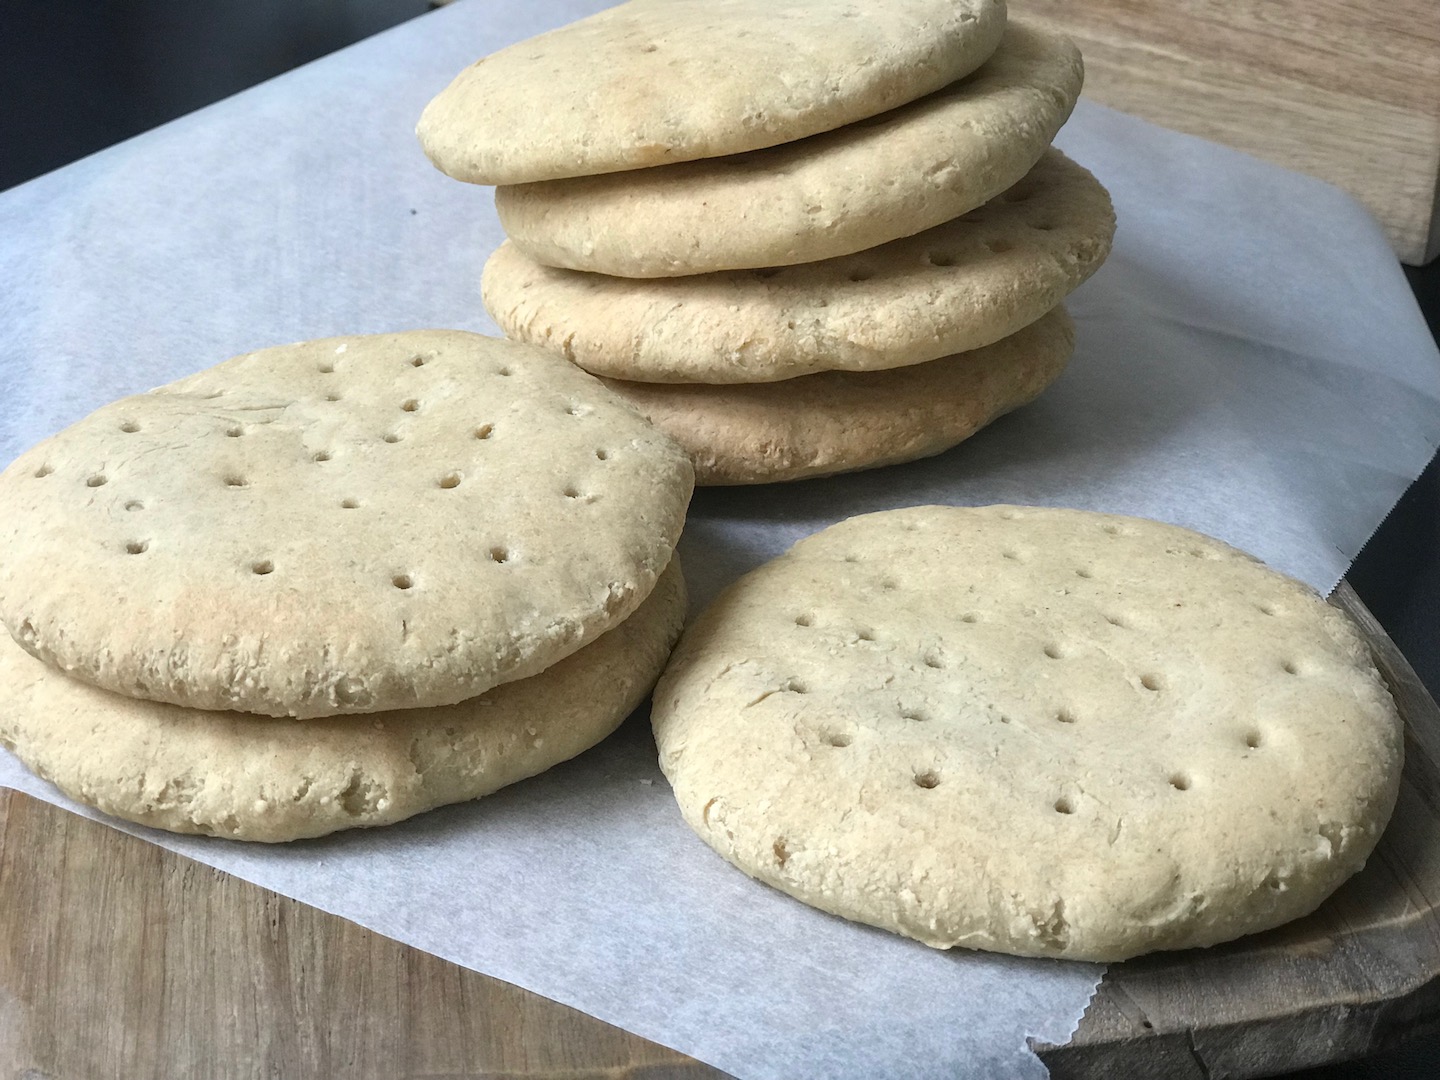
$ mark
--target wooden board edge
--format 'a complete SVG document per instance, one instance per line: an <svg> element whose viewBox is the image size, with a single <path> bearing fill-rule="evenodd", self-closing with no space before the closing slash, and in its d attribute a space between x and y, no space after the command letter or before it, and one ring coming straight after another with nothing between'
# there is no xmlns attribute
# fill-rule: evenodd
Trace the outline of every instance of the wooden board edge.
<svg viewBox="0 0 1440 1080"><path fill-rule="evenodd" d="M1028 1040L1055 1080L1092 1080L1120 1076L1207 1080L1217 1072L1237 1079L1351 1060L1394 1047L1424 1032L1440 1031L1440 965L1419 983L1401 986L1375 999L1300 1003L1266 1017L1210 1022L1195 1018L1157 1023L1136 1006L1124 988L1126 965L1110 965L1074 1032L1063 1045ZM1341 580L1329 601L1350 616L1369 640L1376 665L1392 691L1407 726L1407 738L1419 743L1433 761L1440 761L1440 708L1406 659L1346 580ZM1253 1062L1253 1068L1235 1069L1237 1059Z"/></svg>

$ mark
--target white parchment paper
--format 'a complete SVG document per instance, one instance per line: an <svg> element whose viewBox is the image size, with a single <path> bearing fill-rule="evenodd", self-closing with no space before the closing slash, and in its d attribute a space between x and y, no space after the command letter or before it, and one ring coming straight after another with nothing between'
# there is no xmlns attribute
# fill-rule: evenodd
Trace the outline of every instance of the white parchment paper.
<svg viewBox="0 0 1440 1080"><path fill-rule="evenodd" d="M1440 432L1440 360L1380 230L1360 206L1331 187L1083 102L1058 142L1112 188L1121 224L1112 261L1072 299L1080 337L1072 368L1044 397L951 452L928 461L841 479L697 494L681 549L696 602L813 529L858 512L913 503L1033 502L1147 515L1211 532L1326 591L1434 451ZM1043 1076L1024 1039L1065 1040L1099 979L1099 967L940 952L820 914L750 881L714 856L681 823L640 716L612 739L581 758L475 804L444 809L392 828L272 848L130 830L196 859L663 1042L743 1077ZM605 6L601 0L543 0L514 6L466 0L0 196L0 462L98 406L252 348L311 337L433 325L495 331L477 299L480 265L501 238L488 191L447 180L429 167L410 133L422 107L462 66L492 49ZM2 754L0 781L88 815Z"/></svg>

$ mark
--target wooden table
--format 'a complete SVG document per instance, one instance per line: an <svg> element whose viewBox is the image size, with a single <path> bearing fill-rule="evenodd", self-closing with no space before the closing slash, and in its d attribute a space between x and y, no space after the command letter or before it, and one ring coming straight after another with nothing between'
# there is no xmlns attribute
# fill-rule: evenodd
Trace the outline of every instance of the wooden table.
<svg viewBox="0 0 1440 1080"><path fill-rule="evenodd" d="M1440 255L1440 4L1433 0L1391 0L1383 5L1347 0L1010 0L1011 15L1033 16L1074 36L1086 56L1087 96L1171 128L1203 136L1334 183L1365 202L1385 226L1401 260L1418 266Z"/></svg>
<svg viewBox="0 0 1440 1080"><path fill-rule="evenodd" d="M450 964L107 828L12 792L0 792L0 1076L65 1078L163 1075L658 1078L718 1075L715 1070L533 994ZM1394 0L1383 9L1344 0L1012 0L1012 12L1037 14L1076 35L1087 53L1090 96L1162 123L1235 145L1346 186L1377 210L1402 256L1418 263L1440 242L1435 210L1440 160L1440 5L1433 0ZM1400 813L1373 865L1312 919L1238 945L1137 961L1112 969L1075 1036L1064 1047L1038 1047L1055 1076L1256 1074L1325 1057L1353 1056L1440 1018L1440 931L1429 913L1440 891L1440 720L1398 653L1377 635L1377 650L1416 725ZM1247 965L1257 952L1269 954L1266 967Z"/></svg>

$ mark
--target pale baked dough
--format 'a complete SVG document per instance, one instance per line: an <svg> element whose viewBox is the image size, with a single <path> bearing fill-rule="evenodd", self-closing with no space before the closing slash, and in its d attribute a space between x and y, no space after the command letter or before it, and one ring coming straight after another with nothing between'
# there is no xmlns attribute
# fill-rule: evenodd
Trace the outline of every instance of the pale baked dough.
<svg viewBox="0 0 1440 1080"><path fill-rule="evenodd" d="M654 278L809 262L852 253L925 230L975 208L1018 181L1040 157L1072 110L1083 79L1080 54L1067 39L1014 23L994 56L974 75L901 109L822 135L747 154L621 174L499 187L495 207L512 241L542 264L627 277Z"/></svg>
<svg viewBox="0 0 1440 1080"><path fill-rule="evenodd" d="M1357 629L1313 592L1216 540L1157 522L1067 510L1005 507L920 507L852 518L811 537L731 587L687 630L655 692L652 714L662 763L686 820L707 843L746 872L815 906L941 947L962 946L1026 955L1116 961L1144 952L1214 944L1304 916L1365 863L1395 803L1402 761L1402 724Z"/></svg>
<svg viewBox="0 0 1440 1080"><path fill-rule="evenodd" d="M28 651L78 678L119 693L198 707L305 716L448 704L547 668L625 618L643 599L668 561L684 520L693 474L684 454L590 376L543 350L455 330L309 341L242 356L159 389L112 403L21 455L0 477L0 620Z"/></svg>
<svg viewBox="0 0 1440 1080"><path fill-rule="evenodd" d="M698 485L754 484L805 478L894 464L936 454L954 446L1001 415L1032 400L1061 374L1073 350L1074 326L1061 308L998 342L973 351L912 366L876 372L822 372L782 382L721 385L606 382L692 455Z"/></svg>
<svg viewBox="0 0 1440 1080"><path fill-rule="evenodd" d="M434 807L481 797L574 756L609 735L644 698L662 666L685 618L685 592L678 561L673 560L648 598L627 620L551 668L455 705L351 717L297 720L228 712L209 712L123 697L68 678L32 657L0 633L0 742L71 797L119 818L176 832L273 842L317 836L343 829L390 824Z"/></svg>
<svg viewBox="0 0 1440 1080"><path fill-rule="evenodd" d="M753 383L781 380L825 370L872 371L919 363L988 345L1035 321L1097 270L1108 254L1116 222L1107 192L1087 171L1053 150L1015 187L961 218L865 252L798 266L644 281L544 267L507 241L492 255L483 272L482 295L490 313L507 336L560 352L590 372L624 380L652 382Z"/></svg>
<svg viewBox="0 0 1440 1080"><path fill-rule="evenodd" d="M761 148L823 132L914 100L974 70L993 52L1005 28L1004 0L633 0L582 20L505 48L467 68L427 106L418 125L420 143L438 168L457 179L484 184L512 183L626 170Z"/></svg>

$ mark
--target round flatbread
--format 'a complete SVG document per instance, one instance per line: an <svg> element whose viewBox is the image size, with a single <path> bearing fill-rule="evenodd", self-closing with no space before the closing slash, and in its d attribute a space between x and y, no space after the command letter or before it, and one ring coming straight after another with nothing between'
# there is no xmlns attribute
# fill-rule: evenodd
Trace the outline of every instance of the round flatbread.
<svg viewBox="0 0 1440 1080"><path fill-rule="evenodd" d="M954 446L1005 413L1032 400L1061 374L1073 349L1074 326L1061 308L991 346L918 365L878 372L823 372L777 383L719 385L606 382L656 425L691 453L698 485L756 484L820 476L904 462L936 454Z"/></svg>
<svg viewBox="0 0 1440 1080"><path fill-rule="evenodd" d="M1157 522L1058 509L919 507L852 518L803 541L727 590L687 631L655 693L652 714L663 766L687 821L707 843L746 872L815 906L944 948L958 945L1024 955L1115 961L1147 951L1210 945L1304 916L1365 863L1395 803L1402 759L1401 721L1356 628L1309 589L1212 538Z"/></svg>
<svg viewBox="0 0 1440 1080"><path fill-rule="evenodd" d="M629 619L538 675L497 687L480 697L450 706L382 713L362 718L278 719L231 712L210 712L127 698L68 678L32 657L0 633L0 743L71 797L116 817L171 831L270 842L313 837L344 829L390 824L440 805L478 798L576 755L609 735L643 699L660 671L684 621L686 592L677 562L673 560L652 592Z"/></svg>
<svg viewBox="0 0 1440 1080"><path fill-rule="evenodd" d="M974 75L905 108L813 138L743 155L628 173L497 188L496 209L511 240L542 264L634 278L667 277L810 262L864 250L952 219L980 205L1018 181L1035 164L1069 115L1083 82L1080 54L1066 39L1013 23L996 54Z"/></svg>
<svg viewBox="0 0 1440 1080"><path fill-rule="evenodd" d="M507 241L487 261L481 290L488 311L508 336L559 352L592 373L641 382L754 383L788 379L824 370L874 371L915 364L989 345L1033 322L1086 280L1107 258L1116 223L1105 189L1085 170L1053 150L1013 189L961 218L866 252L798 266L641 282L543 266Z"/></svg>
<svg viewBox="0 0 1440 1080"><path fill-rule="evenodd" d="M746 151L799 139L886 111L929 93L976 69L993 52L1005 28L1004 0L634 0L494 53L464 71L426 107L418 125L420 143L436 166L456 179L483 184L506 184L615 172Z"/></svg>
<svg viewBox="0 0 1440 1080"><path fill-rule="evenodd" d="M112 403L21 455L0 477L0 620L26 650L71 675L117 693L202 708L307 716L450 704L549 667L627 617L647 594L669 558L683 523L693 476L685 454L591 377L544 350L453 330L310 341L245 355L154 391Z"/></svg>

